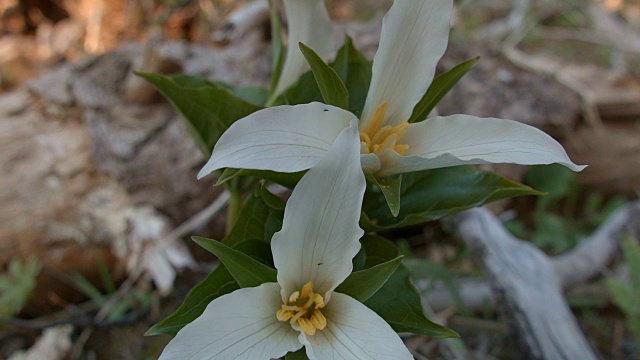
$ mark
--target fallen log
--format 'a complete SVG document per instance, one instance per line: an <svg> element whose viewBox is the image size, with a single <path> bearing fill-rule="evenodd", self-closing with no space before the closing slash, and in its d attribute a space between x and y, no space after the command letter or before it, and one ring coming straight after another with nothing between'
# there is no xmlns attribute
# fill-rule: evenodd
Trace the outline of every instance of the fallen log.
<svg viewBox="0 0 640 360"><path fill-rule="evenodd" d="M498 218L485 208L479 208L466 211L447 220L447 224L454 227L461 239L479 255L487 272L494 299L498 302L499 309L506 315L516 331L517 337L526 347L533 358L540 359L597 359L598 356L588 343L562 294L563 287L586 280L599 273L617 250L617 240L620 235L627 233L638 235L639 203L633 203L613 214L608 222L571 252L553 260L536 247L513 236L504 228ZM481 298L482 303L492 298ZM481 289L486 293L486 289L480 285Z"/></svg>

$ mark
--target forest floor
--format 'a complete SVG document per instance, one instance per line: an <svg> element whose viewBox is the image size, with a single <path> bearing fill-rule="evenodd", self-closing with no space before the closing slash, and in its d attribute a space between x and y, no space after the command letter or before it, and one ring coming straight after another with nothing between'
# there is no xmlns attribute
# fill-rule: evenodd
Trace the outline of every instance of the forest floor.
<svg viewBox="0 0 640 360"><path fill-rule="evenodd" d="M549 193L547 199L527 197L491 205L505 228L555 259L576 249L609 219L610 215L634 202L640 191L640 0L491 1L457 0L450 47L439 67L441 71L481 54L480 64L444 99L439 109L442 114L460 113L516 119L541 128L559 138L576 163L590 165L587 171L577 175L554 167L488 167L506 176ZM72 271L51 270L53 277L68 285L64 295L49 288L38 270L47 259L27 260L28 251L0 258L0 304L8 298L25 296L26 305L15 315L0 309L0 359L156 359L171 337L165 336L143 337L151 326L172 313L180 305L186 293L206 275L216 261L185 240L198 265L180 272L170 292L161 294L147 276L132 277L109 250L93 257L91 272L83 264ZM218 0L167 1L123 0L32 1L0 0L0 115L10 114L14 94L21 94L26 85L70 64L76 68L90 67L132 43L146 43L159 34L163 42L175 40L196 44L215 54L238 45L238 29L230 26L230 17L250 1ZM436 340L417 335L404 337L417 359L522 359L522 343L511 331L512 319L494 303L472 303L478 299L467 298L466 280L485 287L487 271L478 256L450 230L451 224L432 223L398 235L398 243L407 258L414 260L412 270L417 284L433 302L428 314L461 333L461 339ZM621 307L621 295L610 289L611 279L621 280L635 299L630 300L640 307L640 284L634 284L640 260L627 253L623 255L617 245L595 275L567 289L565 296L591 346L605 359L640 359L640 338L634 338L632 327L640 327L640 316ZM331 16L344 27L355 30L355 44L370 56L374 51L380 19L392 1L357 0L329 0ZM193 201L187 215L151 202L177 228L195 218L204 205ZM192 227L220 237L224 218L222 214L210 220L215 226ZM434 294L439 288L450 296L438 304ZM35 285L22 294L14 282ZM137 187L117 178L131 194ZM268 49L268 30L260 43ZM270 67L263 60L255 73ZM0 239L0 250L13 246ZM220 193L207 193L212 200ZM25 351L33 357L19 357Z"/></svg>

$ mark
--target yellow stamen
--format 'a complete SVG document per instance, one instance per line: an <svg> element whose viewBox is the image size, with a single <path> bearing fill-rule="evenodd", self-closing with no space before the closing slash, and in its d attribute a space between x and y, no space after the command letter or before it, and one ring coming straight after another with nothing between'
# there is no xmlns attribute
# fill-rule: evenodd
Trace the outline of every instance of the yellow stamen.
<svg viewBox="0 0 640 360"><path fill-rule="evenodd" d="M315 335L316 329L316 328L311 322L311 321L305 318L302 318L298 319L298 324L300 327L300 329L309 335Z"/></svg>
<svg viewBox="0 0 640 360"><path fill-rule="evenodd" d="M313 292L313 284L312 282L308 282L308 283L304 285L300 294L302 298L306 298L310 296L308 295Z"/></svg>
<svg viewBox="0 0 640 360"><path fill-rule="evenodd" d="M326 327L327 323L326 319L319 309L316 309L312 315L310 319L310 321L314 326L315 327L320 330L324 329Z"/></svg>
<svg viewBox="0 0 640 360"><path fill-rule="evenodd" d="M278 320L283 321L287 321L294 316L294 312L283 309L280 309L276 314Z"/></svg>
<svg viewBox="0 0 640 360"><path fill-rule="evenodd" d="M299 291L295 291L295 292L291 294L288 300L290 302L294 302L298 299L299 295Z"/></svg>
<svg viewBox="0 0 640 360"><path fill-rule="evenodd" d="M376 154L386 149L390 149L403 156L409 149L408 145L399 143L406 133L409 127L409 123L405 121L395 126L388 125L381 127L386 112L387 102L383 102L376 110L368 123L360 133L361 149L361 154L367 154L372 153Z"/></svg>
<svg viewBox="0 0 640 360"><path fill-rule="evenodd" d="M320 309L325 308L324 299L322 295L313 292L313 283L309 282L302 287L301 291L295 291L290 295L286 304L283 304L276 314L277 319L281 321L289 321L291 325L297 324L300 330L309 335L314 335L317 330L322 330L326 327L327 321Z"/></svg>

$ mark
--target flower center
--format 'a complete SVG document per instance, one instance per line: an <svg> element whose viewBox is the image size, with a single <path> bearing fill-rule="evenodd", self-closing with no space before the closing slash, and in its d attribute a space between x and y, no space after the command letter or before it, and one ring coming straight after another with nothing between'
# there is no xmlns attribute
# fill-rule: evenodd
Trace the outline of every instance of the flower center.
<svg viewBox="0 0 640 360"><path fill-rule="evenodd" d="M409 122L405 121L395 126L387 126L381 127L386 111L387 105L386 101L379 105L371 119L365 128L360 132L361 150L361 154L367 154L372 153L376 154L386 149L391 149L400 155L404 155L410 147L406 144L399 143L407 131L409 126Z"/></svg>
<svg viewBox="0 0 640 360"><path fill-rule="evenodd" d="M325 306L323 297L319 294L313 292L313 283L309 282L302 287L301 291L296 291L291 294L287 303L282 305L281 309L277 311L276 316L279 321L289 321L292 325L297 323L300 329L309 335L314 335L317 330L322 330L326 327L327 323L326 319L320 310Z"/></svg>

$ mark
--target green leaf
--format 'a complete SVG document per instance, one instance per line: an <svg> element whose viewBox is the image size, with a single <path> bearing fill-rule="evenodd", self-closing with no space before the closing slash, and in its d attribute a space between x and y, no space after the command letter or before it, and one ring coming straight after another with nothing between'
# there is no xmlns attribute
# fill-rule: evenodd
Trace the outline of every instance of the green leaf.
<svg viewBox="0 0 640 360"><path fill-rule="evenodd" d="M236 281L242 288L259 286L264 283L277 281L277 271L246 254L231 248L218 241L200 237L191 237L199 245L215 255L224 264Z"/></svg>
<svg viewBox="0 0 640 360"><path fill-rule="evenodd" d="M299 44L300 49L310 66L317 83L325 104L336 106L349 111L349 93L346 87L334 69L325 63L320 56L317 55L314 50L302 43Z"/></svg>
<svg viewBox="0 0 640 360"><path fill-rule="evenodd" d="M272 255L271 250L270 244L264 241L260 240L250 240L248 241L244 241L236 244L233 249L245 254L258 261L272 268L275 268Z"/></svg>
<svg viewBox="0 0 640 360"><path fill-rule="evenodd" d="M285 49L282 38L282 28L279 17L277 7L273 5L273 0L269 0L271 30L272 52L273 59L271 81L270 89L269 93L272 95L279 81L284 63L285 55Z"/></svg>
<svg viewBox="0 0 640 360"><path fill-rule="evenodd" d="M364 266L365 269L390 261L400 255L397 247L393 242L383 237L375 235L365 235L361 241L362 247L366 255L366 260Z"/></svg>
<svg viewBox="0 0 640 360"><path fill-rule="evenodd" d="M370 268L351 273L347 279L337 287L335 291L348 295L357 300L363 302L370 298L374 294L384 285L400 264L403 256L399 256L394 259L384 263L376 265Z"/></svg>
<svg viewBox="0 0 640 360"><path fill-rule="evenodd" d="M271 193L265 188L261 187L248 197L231 232L223 241L225 245L248 255L267 265L272 264L271 253L268 245L273 234L281 229L284 212L284 201ZM240 287L229 271L223 264L219 264L217 268L199 284L194 287L187 295L183 303L176 312L154 326L148 331L146 335L169 334L175 334L183 327L200 316L210 302L223 295L233 292ZM258 245L256 243L264 243L266 247Z"/></svg>
<svg viewBox="0 0 640 360"><path fill-rule="evenodd" d="M357 254L356 254L352 260L353 270L352 269L353 272L362 270L365 268L366 256L365 252L363 247L361 247Z"/></svg>
<svg viewBox="0 0 640 360"><path fill-rule="evenodd" d="M469 60L458 65L446 72L436 77L423 97L416 105L410 118L409 123L419 122L425 120L438 103L453 87L468 71L470 71L480 58L476 56L476 58Z"/></svg>
<svg viewBox="0 0 640 360"><path fill-rule="evenodd" d="M201 79L181 75L175 76L165 76L157 74L143 73L135 73L152 83L174 106L182 115L192 135L207 158L211 153L215 144L221 135L236 121L262 108L246 101L235 95L227 89L223 89L212 82Z"/></svg>
<svg viewBox="0 0 640 360"><path fill-rule="evenodd" d="M255 240L270 243L272 235L281 229L284 215L284 208L285 204L283 200L272 194L264 187L260 187L251 195L247 199L233 228L223 241L224 244L230 247L235 248L237 244L248 241Z"/></svg>
<svg viewBox="0 0 640 360"><path fill-rule="evenodd" d="M364 304L374 311L386 321L387 321L396 332L407 332L417 334L421 334L439 338L448 337L460 337L457 333L450 329L432 322L424 315L420 295L413 285L410 280L410 273L405 267L400 265L382 288L371 297Z"/></svg>
<svg viewBox="0 0 640 360"><path fill-rule="evenodd" d="M251 176L269 181L286 187L291 189L295 187L305 173L307 171L303 171L292 173L281 173L272 171L264 170L240 169L226 168L218 179L216 185L221 185L236 177L247 176Z"/></svg>
<svg viewBox="0 0 640 360"><path fill-rule="evenodd" d="M171 315L155 325L146 332L145 335L175 334L186 325L193 321L203 313L209 303L219 297L232 292L240 288L233 277L223 264L220 264L202 281L191 289L185 298L182 305Z"/></svg>
<svg viewBox="0 0 640 360"><path fill-rule="evenodd" d="M428 170L404 174L400 191L401 197L401 204L400 211L397 217L393 217L390 213L385 199L381 194L367 191L363 205L363 215L361 219L361 226L368 231L378 231L404 227L439 219L467 209L510 197L526 195L540 195L541 193L521 184L506 179L496 174L489 172L479 171L470 166L458 166L447 168Z"/></svg>
<svg viewBox="0 0 640 360"><path fill-rule="evenodd" d="M287 354L286 353L285 360L308 360L306 353L305 347L302 347L301 349L295 352L291 352Z"/></svg>
<svg viewBox="0 0 640 360"><path fill-rule="evenodd" d="M398 177L388 177L379 179L372 175L368 175L367 178L369 181L373 183L381 190L393 217L397 217L399 213L400 209L400 192L402 181L402 173Z"/></svg>
<svg viewBox="0 0 640 360"><path fill-rule="evenodd" d="M243 100L254 105L261 107L266 103L268 94L266 89L258 86L246 85L248 86L244 86L232 87L231 90L233 93Z"/></svg>
<svg viewBox="0 0 640 360"><path fill-rule="evenodd" d="M23 262L19 259L15 259L11 260L6 273L0 274L0 316L14 316L18 314L27 303L33 292L37 284L36 279L40 271L41 267L38 261L34 257Z"/></svg>
<svg viewBox="0 0 640 360"><path fill-rule="evenodd" d="M360 116L365 102L372 75L372 63L354 47L351 39L347 37L346 43L339 51L334 62L331 65L345 85L349 94L349 108L356 116ZM299 81L288 89L277 99L273 103L273 105L279 105L286 104L290 105L299 104L304 104L316 101L321 102L323 98L312 72L309 71L300 77Z"/></svg>
<svg viewBox="0 0 640 360"><path fill-rule="evenodd" d="M316 80L312 72L308 71L300 76L299 80L293 85L283 92L271 105L275 106L280 105L286 105L305 104L313 102L322 102L323 98L317 85Z"/></svg>
<svg viewBox="0 0 640 360"><path fill-rule="evenodd" d="M372 74L372 62L358 50L354 46L351 38L348 35L345 40L345 44L339 50L334 61L331 66L341 78L347 89L349 94L349 108L352 113L359 117L362 112L370 85Z"/></svg>
<svg viewBox="0 0 640 360"><path fill-rule="evenodd" d="M235 86L225 82L214 80L210 80L202 76L181 74L177 74L168 76L166 76L181 86L195 88L208 86L222 90L227 90L242 99L257 106L261 106L265 103L268 91L261 87L251 85Z"/></svg>

